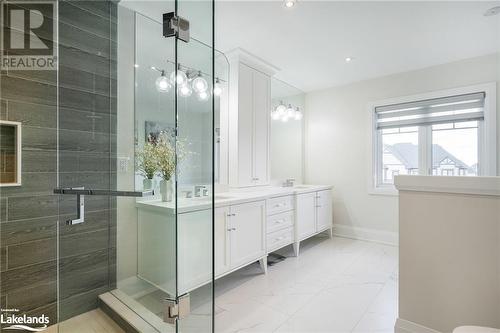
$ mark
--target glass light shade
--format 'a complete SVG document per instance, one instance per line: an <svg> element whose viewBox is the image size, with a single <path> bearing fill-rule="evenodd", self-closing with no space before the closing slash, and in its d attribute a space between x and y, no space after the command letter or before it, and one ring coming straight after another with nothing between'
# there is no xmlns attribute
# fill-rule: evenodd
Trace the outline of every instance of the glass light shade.
<svg viewBox="0 0 500 333"><path fill-rule="evenodd" d="M287 115L285 115L281 117L281 121L283 122L287 122L289 118Z"/></svg>
<svg viewBox="0 0 500 333"><path fill-rule="evenodd" d="M192 89L186 84L179 87L179 95L183 97L189 97L192 93Z"/></svg>
<svg viewBox="0 0 500 333"><path fill-rule="evenodd" d="M296 120L301 120L303 117L302 111L301 113L297 107L294 118Z"/></svg>
<svg viewBox="0 0 500 333"><path fill-rule="evenodd" d="M194 91L198 93L203 92L205 92L208 88L208 84L206 80L201 76L201 73L199 73L197 77L193 79L192 83L192 87Z"/></svg>
<svg viewBox="0 0 500 333"><path fill-rule="evenodd" d="M181 86L187 83L187 77L185 73L182 70L178 69L177 71L177 75L176 77L175 71L171 73L170 78L171 84L173 85L176 81L178 86Z"/></svg>
<svg viewBox="0 0 500 333"><path fill-rule="evenodd" d="M277 120L280 119L280 116L276 110L275 110L271 112L271 117L273 120Z"/></svg>
<svg viewBox="0 0 500 333"><path fill-rule="evenodd" d="M286 110L286 114L288 118L294 118L295 116L295 111L291 105L290 103L288 107Z"/></svg>
<svg viewBox="0 0 500 333"><path fill-rule="evenodd" d="M282 103L278 105L275 110L280 117L286 114L286 106Z"/></svg>
<svg viewBox="0 0 500 333"><path fill-rule="evenodd" d="M156 79L155 84L158 91L164 93L162 92L166 92L170 91L171 85L168 78L162 74L161 76Z"/></svg>
<svg viewBox="0 0 500 333"><path fill-rule="evenodd" d="M217 79L214 85L213 92L215 96L219 96L221 95L223 90L221 85L218 79Z"/></svg>
<svg viewBox="0 0 500 333"><path fill-rule="evenodd" d="M210 95L209 94L207 91L203 91L198 93L198 98L200 101L204 101L208 100Z"/></svg>

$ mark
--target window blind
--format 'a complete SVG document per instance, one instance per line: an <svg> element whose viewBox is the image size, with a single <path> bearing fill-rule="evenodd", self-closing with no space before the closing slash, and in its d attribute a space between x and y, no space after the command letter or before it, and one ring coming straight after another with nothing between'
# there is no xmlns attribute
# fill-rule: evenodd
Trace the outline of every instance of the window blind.
<svg viewBox="0 0 500 333"><path fill-rule="evenodd" d="M377 129L381 129L401 127L412 126L430 125L442 123L470 121L484 119L484 109L485 93L481 92L468 94L404 103L375 107L376 121Z"/></svg>

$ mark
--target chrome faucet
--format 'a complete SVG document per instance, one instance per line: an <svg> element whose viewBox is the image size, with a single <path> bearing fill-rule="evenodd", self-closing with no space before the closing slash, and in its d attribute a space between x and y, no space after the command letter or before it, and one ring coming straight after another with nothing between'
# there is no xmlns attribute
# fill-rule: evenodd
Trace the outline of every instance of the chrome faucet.
<svg viewBox="0 0 500 333"><path fill-rule="evenodd" d="M291 178L290 179L286 179L284 183L283 182L283 187L293 187L294 185L295 179Z"/></svg>
<svg viewBox="0 0 500 333"><path fill-rule="evenodd" d="M197 197L201 197L202 195L202 190L206 188L206 186L204 185L195 185L194 188L194 196Z"/></svg>

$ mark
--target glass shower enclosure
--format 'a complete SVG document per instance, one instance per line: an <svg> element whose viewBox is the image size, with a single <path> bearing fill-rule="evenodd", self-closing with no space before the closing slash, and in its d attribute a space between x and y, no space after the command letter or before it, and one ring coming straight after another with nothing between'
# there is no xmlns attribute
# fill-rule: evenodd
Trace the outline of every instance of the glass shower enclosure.
<svg viewBox="0 0 500 333"><path fill-rule="evenodd" d="M73 332L76 325L91 325L92 319L84 320L97 306L135 331L162 332L213 332L213 228L215 161L219 94L225 85L227 69L215 68L215 52L213 42L213 1L65 1L37 2L10 1L2 2L3 31L14 39L16 35L27 36L15 18L28 18L37 24L35 35L43 44L52 46L55 65L51 68L1 68L1 176L0 189L1 309L17 309L8 316L45 316L49 321L38 327L55 325L60 332ZM24 56L20 49L2 46L2 58Z"/></svg>

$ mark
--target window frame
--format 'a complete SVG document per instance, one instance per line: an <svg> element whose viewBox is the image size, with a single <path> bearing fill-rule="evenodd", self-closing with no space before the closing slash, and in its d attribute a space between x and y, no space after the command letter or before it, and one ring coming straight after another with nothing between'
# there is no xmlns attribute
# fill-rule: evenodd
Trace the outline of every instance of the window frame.
<svg viewBox="0 0 500 333"><path fill-rule="evenodd" d="M369 153L368 182L368 194L393 195L399 195L393 184L378 184L384 173L381 163L383 149L382 144L382 133L376 127L376 119L375 108L386 105L404 103L443 97L481 92L485 92L484 113L484 121L479 121L478 130L478 157L479 167L478 174L481 176L496 176L497 172L496 131L497 120L496 99L497 82L493 82L457 88L436 91L415 95L406 96L372 102L368 104L367 108L369 117ZM418 126L419 158L419 175L433 175L432 166L432 125Z"/></svg>

